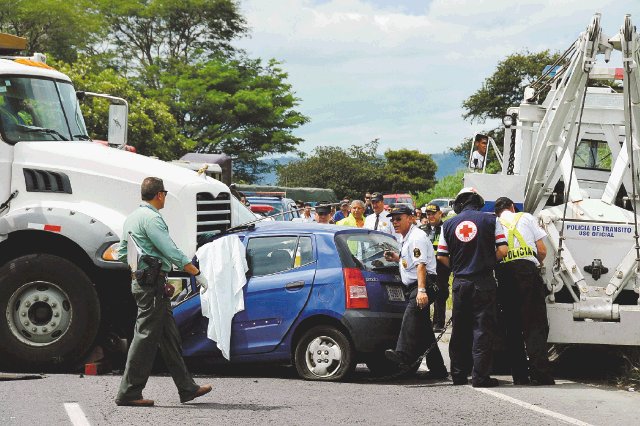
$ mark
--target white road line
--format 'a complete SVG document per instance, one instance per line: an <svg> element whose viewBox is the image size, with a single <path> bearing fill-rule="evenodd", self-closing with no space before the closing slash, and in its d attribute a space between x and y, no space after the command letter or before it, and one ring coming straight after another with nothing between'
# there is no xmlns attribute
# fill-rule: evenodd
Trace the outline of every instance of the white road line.
<svg viewBox="0 0 640 426"><path fill-rule="evenodd" d="M71 421L74 426L91 426L83 411L78 403L64 403L64 407Z"/></svg>
<svg viewBox="0 0 640 426"><path fill-rule="evenodd" d="M579 420L550 410L533 405L511 397L485 388L471 388L477 391L487 394L530 410L536 412L540 413L569 424L583 426L593 426L590 424Z"/></svg>

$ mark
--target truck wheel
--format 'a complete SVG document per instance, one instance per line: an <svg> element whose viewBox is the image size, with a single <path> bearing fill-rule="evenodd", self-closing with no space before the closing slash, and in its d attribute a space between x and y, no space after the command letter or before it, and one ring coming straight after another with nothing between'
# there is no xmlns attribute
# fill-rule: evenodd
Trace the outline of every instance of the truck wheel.
<svg viewBox="0 0 640 426"><path fill-rule="evenodd" d="M0 358L5 367L13 369L45 369L57 366L67 366L76 361L85 354L92 344L97 333L100 319L100 306L97 294L88 276L79 268L64 258L47 254L32 254L13 259L0 268L0 314L7 320L0 322Z"/></svg>
<svg viewBox="0 0 640 426"><path fill-rule="evenodd" d="M338 381L349 375L355 368L356 364L353 346L343 332L331 326L316 326L307 331L297 343L295 353L295 366L300 377L308 380L329 381Z"/></svg>

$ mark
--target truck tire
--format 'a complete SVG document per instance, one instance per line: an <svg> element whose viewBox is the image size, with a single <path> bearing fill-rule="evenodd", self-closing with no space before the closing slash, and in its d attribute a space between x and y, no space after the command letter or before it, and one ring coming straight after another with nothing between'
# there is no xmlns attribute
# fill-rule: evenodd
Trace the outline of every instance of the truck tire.
<svg viewBox="0 0 640 426"><path fill-rule="evenodd" d="M100 320L100 306L97 294L91 281L81 269L66 259L51 254L30 254L13 259L0 267L0 315L7 320L0 322L0 361L4 368L15 370L51 370L69 366L80 359L88 350L96 337Z"/></svg>
<svg viewBox="0 0 640 426"><path fill-rule="evenodd" d="M307 380L326 381L338 381L343 379L353 372L356 366L355 353L352 343L343 332L332 326L315 326L306 332L297 343L295 351L295 366L299 376Z"/></svg>

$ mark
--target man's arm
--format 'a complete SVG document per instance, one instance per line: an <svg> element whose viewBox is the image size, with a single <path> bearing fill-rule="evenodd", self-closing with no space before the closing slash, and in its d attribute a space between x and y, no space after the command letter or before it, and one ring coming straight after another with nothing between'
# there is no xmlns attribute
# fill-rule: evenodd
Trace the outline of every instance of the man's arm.
<svg viewBox="0 0 640 426"><path fill-rule="evenodd" d="M450 267L450 261L449 256L438 255L437 258L438 261L444 265L448 267Z"/></svg>
<svg viewBox="0 0 640 426"><path fill-rule="evenodd" d="M537 259L538 259L540 263L542 263L546 256L547 252L546 246L543 241L544 240L540 239L536 241L536 247Z"/></svg>
<svg viewBox="0 0 640 426"><path fill-rule="evenodd" d="M418 292L416 297L416 301L419 308L423 308L427 306L429 301L426 291L427 277L427 269L426 264L420 262L417 266L417 270ZM424 292L421 292L420 289L424 289Z"/></svg>

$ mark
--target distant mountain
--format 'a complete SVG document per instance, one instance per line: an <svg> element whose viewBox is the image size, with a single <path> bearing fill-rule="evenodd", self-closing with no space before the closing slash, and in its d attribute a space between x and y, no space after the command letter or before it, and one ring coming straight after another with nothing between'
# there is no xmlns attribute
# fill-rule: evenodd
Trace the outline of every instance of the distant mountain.
<svg viewBox="0 0 640 426"><path fill-rule="evenodd" d="M465 168L459 157L455 156L452 152L442 152L444 153L430 154L438 167L436 174L436 179L440 179L444 177L455 173L459 170ZM266 159L262 161L271 166L288 164L288 163L299 160L299 157L295 156L285 156L273 159ZM275 185L277 182L277 176L274 168L270 173L263 174L256 184L269 185Z"/></svg>

